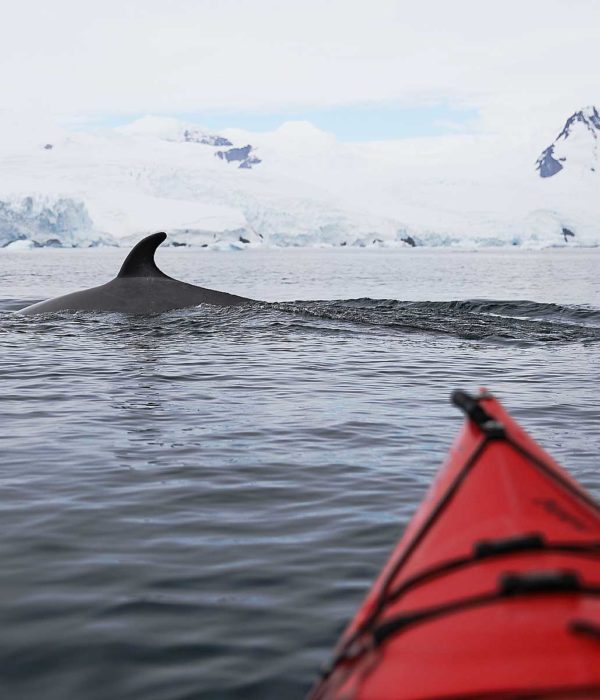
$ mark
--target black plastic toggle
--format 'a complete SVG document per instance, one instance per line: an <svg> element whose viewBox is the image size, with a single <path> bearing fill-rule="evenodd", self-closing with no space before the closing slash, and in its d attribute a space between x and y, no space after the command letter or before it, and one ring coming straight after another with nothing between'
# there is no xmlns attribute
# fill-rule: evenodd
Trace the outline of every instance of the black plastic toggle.
<svg viewBox="0 0 600 700"><path fill-rule="evenodd" d="M543 549L545 545L544 537L538 533L530 533L511 537L477 541L473 547L473 553L475 558L479 559L501 554L523 551Z"/></svg>
<svg viewBox="0 0 600 700"><path fill-rule="evenodd" d="M503 438L505 434L504 426L493 418L480 404L478 398L459 390L455 390L451 396L452 403L462 410L489 438Z"/></svg>
<svg viewBox="0 0 600 700"><path fill-rule="evenodd" d="M593 621L582 619L574 619L569 621L567 628L571 633L586 635L600 642L600 623Z"/></svg>
<svg viewBox="0 0 600 700"><path fill-rule="evenodd" d="M500 575L499 590L502 595L511 596L535 593L570 592L580 591L583 587L576 571L570 570L540 570L542 571L518 572L511 572Z"/></svg>

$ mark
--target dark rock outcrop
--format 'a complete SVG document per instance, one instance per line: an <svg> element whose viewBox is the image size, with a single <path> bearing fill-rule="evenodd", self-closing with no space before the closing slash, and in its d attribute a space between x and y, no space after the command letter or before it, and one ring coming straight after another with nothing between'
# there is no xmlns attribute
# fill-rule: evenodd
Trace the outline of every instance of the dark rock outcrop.
<svg viewBox="0 0 600 700"><path fill-rule="evenodd" d="M196 143L213 146L225 147L234 145L226 138L218 135L206 134L197 130L192 130L186 129L183 134L185 142Z"/></svg>
<svg viewBox="0 0 600 700"><path fill-rule="evenodd" d="M231 148L226 151L218 151L214 154L219 158L228 162L239 162L239 168L250 169L254 165L258 164L262 161L259 158L252 154L253 147L249 144L243 147Z"/></svg>
<svg viewBox="0 0 600 700"><path fill-rule="evenodd" d="M558 172L563 169L563 165L553 155L554 149L554 145L552 145L546 149L545 149L536 163L536 168L542 178L550 177L554 175Z"/></svg>

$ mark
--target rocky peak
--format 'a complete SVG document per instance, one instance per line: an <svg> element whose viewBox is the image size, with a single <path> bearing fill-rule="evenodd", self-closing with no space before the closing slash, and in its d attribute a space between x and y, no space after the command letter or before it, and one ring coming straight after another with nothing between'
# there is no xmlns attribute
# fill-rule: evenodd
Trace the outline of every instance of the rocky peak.
<svg viewBox="0 0 600 700"><path fill-rule="evenodd" d="M600 141L600 114L596 106L588 106L575 112L567 119L563 128L553 143L544 150L536 162L536 168L542 178L554 176L564 168L567 163L576 165L590 172L595 172L600 165L598 145Z"/></svg>
<svg viewBox="0 0 600 700"><path fill-rule="evenodd" d="M600 114L595 106L589 106L576 112L568 118L562 130L556 140L557 141L561 139L566 140L572 133L574 128L577 124L581 124L591 135L594 139L598 139L598 133L600 130Z"/></svg>

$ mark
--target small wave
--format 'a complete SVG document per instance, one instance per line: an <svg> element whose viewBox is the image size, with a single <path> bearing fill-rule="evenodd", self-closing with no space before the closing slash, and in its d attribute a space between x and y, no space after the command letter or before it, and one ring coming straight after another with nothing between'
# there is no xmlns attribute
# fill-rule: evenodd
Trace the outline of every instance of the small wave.
<svg viewBox="0 0 600 700"><path fill-rule="evenodd" d="M440 333L473 340L493 339L538 342L567 342L584 340L591 341L600 340L600 310L589 307L570 306L521 300L515 301L493 300L421 301L376 300L368 298L346 300L293 302L273 304L274 308L324 319L397 329L406 332Z"/></svg>
<svg viewBox="0 0 600 700"><path fill-rule="evenodd" d="M535 320L550 320L557 322L591 326L600 328L600 310L587 306L563 305L552 303L544 303L526 300L484 300L475 299L471 300L444 302L439 303L449 303L449 307L470 312L517 318L529 318Z"/></svg>

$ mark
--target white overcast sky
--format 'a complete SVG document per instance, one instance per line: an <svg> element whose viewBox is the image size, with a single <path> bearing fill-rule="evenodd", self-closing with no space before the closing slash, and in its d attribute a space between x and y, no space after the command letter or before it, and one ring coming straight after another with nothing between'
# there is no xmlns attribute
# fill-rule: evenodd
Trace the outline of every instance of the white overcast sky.
<svg viewBox="0 0 600 700"><path fill-rule="evenodd" d="M70 120L148 113L171 115L208 112L255 112L272 113L363 105L412 107L431 104L477 110L481 116L480 130L511 130L520 122L556 130L574 109L600 101L600 74L598 63L600 40L600 0L319 0L37 0L0 0L0 109L56 116Z"/></svg>

